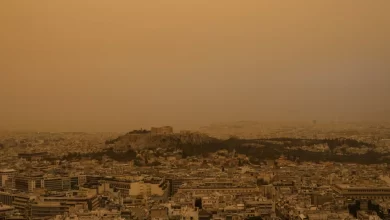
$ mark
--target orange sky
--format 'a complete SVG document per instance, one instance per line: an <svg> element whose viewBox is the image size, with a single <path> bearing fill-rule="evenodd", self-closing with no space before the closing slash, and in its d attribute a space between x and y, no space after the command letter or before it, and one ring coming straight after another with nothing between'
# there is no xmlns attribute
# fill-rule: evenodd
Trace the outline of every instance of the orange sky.
<svg viewBox="0 0 390 220"><path fill-rule="evenodd" d="M390 9L390 1L386 0L302 0L290 1L258 0L197 0L115 1L92 0L76 1L23 1L3 0L0 4L0 129L120 131L136 128L169 124L180 128L191 128L219 121L250 120L390 120Z"/></svg>

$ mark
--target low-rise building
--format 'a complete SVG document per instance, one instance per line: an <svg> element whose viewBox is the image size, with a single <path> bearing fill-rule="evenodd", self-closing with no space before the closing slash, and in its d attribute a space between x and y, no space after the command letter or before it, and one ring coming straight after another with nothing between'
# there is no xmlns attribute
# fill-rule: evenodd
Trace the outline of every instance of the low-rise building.
<svg viewBox="0 0 390 220"><path fill-rule="evenodd" d="M71 178L67 177L56 177L54 178L48 178L44 179L44 183L42 188L44 188L50 191L67 191L71 189Z"/></svg>
<svg viewBox="0 0 390 220"><path fill-rule="evenodd" d="M37 202L39 203L34 203L30 204L29 209L30 209L29 216L31 219L38 218L52 217L57 215L61 215L67 212L69 212L69 206L64 203L54 202Z"/></svg>
<svg viewBox="0 0 390 220"><path fill-rule="evenodd" d="M334 191L340 195L341 195L347 198L360 199L379 199L381 198L386 199L390 199L390 187L386 186L353 186L345 184L335 184L333 187Z"/></svg>

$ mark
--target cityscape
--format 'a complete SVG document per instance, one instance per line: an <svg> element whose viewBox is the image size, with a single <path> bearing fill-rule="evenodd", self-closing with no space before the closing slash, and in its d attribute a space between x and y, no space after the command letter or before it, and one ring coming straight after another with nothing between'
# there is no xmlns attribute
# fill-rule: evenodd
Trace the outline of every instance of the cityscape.
<svg viewBox="0 0 390 220"><path fill-rule="evenodd" d="M334 123L331 131L324 129L329 125L311 122L302 127L286 125L262 126L264 137L257 135L255 128L263 123L243 121L234 123L217 124L201 128L197 131L176 131L170 126L135 130L124 134L68 132L58 133L3 132L0 139L1 161L0 215L2 219L177 219L193 220L214 219L314 219L318 220L335 219L390 219L390 172L388 150L390 146L390 125L361 125L355 129L349 123ZM217 138L217 130L231 135L228 139ZM244 130L252 130L253 138L240 136ZM368 135L374 130L376 135Z"/></svg>
<svg viewBox="0 0 390 220"><path fill-rule="evenodd" d="M390 220L390 0L140 0L0 0L0 220Z"/></svg>

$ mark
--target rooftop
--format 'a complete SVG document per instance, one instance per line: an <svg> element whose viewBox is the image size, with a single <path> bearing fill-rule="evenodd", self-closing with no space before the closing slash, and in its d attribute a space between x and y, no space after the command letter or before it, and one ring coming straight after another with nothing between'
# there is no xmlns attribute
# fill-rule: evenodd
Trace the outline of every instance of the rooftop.
<svg viewBox="0 0 390 220"><path fill-rule="evenodd" d="M12 169L0 169L0 173L7 173L16 172L16 170Z"/></svg>
<svg viewBox="0 0 390 220"><path fill-rule="evenodd" d="M0 204L0 212L9 211L10 211L14 209L14 207L6 205Z"/></svg>

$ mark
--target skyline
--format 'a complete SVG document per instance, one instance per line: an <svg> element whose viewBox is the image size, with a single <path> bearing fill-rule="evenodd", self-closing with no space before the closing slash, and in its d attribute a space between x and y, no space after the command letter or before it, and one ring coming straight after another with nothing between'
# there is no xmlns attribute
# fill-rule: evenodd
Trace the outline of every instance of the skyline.
<svg viewBox="0 0 390 220"><path fill-rule="evenodd" d="M41 1L18 4L14 1L4 1L0 3L0 23L4 34L0 35L0 112L1 130L105 131L122 131L134 128L167 125L182 128L196 128L216 122L249 120L258 121L380 121L390 121L390 16L387 12L390 7L390 2L383 0L372 2L362 1L299 1L293 2L255 1L249 0L245 2L191 0L184 2L176 0L152 3L119 1L115 4L103 1L61 2Z"/></svg>

